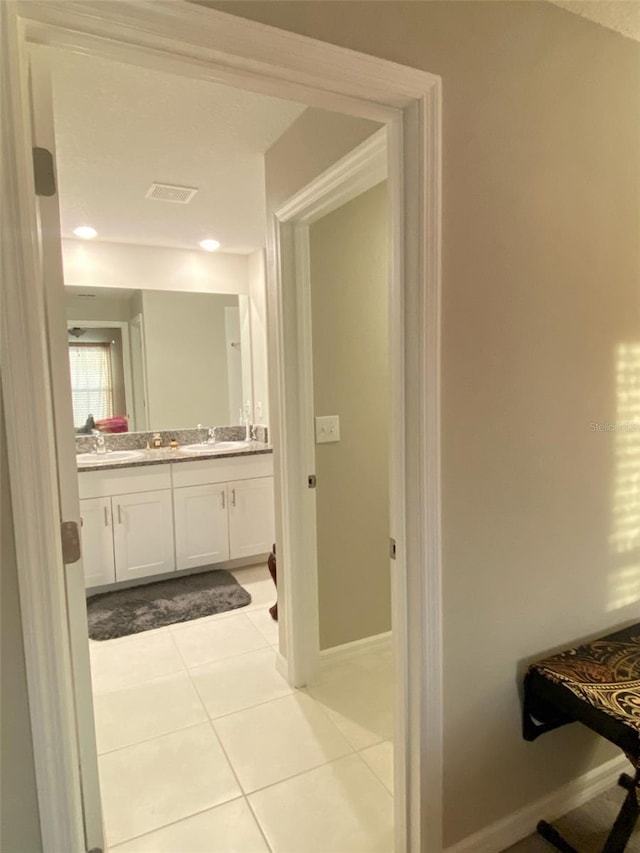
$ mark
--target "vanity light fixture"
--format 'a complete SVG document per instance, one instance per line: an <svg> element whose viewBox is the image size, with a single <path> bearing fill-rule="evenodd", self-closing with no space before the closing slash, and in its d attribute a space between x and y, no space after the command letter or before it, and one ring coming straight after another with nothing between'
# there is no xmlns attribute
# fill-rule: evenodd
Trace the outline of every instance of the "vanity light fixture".
<svg viewBox="0 0 640 853"><path fill-rule="evenodd" d="M199 242L199 246L206 251L213 252L219 249L221 244L217 240L211 239L205 239Z"/></svg>
<svg viewBox="0 0 640 853"><path fill-rule="evenodd" d="M97 231L92 227L87 225L83 225L78 227L73 230L74 235L82 239L94 239L97 235Z"/></svg>

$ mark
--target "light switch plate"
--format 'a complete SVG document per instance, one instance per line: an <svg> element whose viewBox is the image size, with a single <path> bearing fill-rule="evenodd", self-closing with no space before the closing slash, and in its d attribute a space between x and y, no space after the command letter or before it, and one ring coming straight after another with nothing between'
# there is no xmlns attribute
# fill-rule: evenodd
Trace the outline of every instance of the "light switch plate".
<svg viewBox="0 0 640 853"><path fill-rule="evenodd" d="M315 417L316 443L321 443L336 442L340 441L339 415Z"/></svg>

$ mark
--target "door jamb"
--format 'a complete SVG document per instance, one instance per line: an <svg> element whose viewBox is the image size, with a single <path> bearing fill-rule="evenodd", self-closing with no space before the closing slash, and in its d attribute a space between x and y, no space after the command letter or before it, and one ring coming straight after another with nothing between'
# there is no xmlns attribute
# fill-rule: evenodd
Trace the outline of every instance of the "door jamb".
<svg viewBox="0 0 640 853"><path fill-rule="evenodd" d="M282 444L287 447L287 454L281 458L280 481L296 515L283 526L283 537L278 546L289 568L285 575L287 587L281 610L280 630L281 646L286 655L279 655L279 669L293 687L301 687L314 682L317 678L320 658L316 515L315 489L309 487L307 478L315 473L315 456L310 259L310 225L387 178L387 130L382 128L296 193L273 213L270 250L275 258L277 313L283 317L282 341L283 351L278 354L278 363L290 366L288 374L279 377L279 387L288 391L279 395L279 416ZM404 567L397 564L397 572L392 575L393 582L404 575Z"/></svg>
<svg viewBox="0 0 640 853"><path fill-rule="evenodd" d="M13 76L22 62L28 41L65 47L291 99L388 124L390 155L389 181L394 219L391 296L398 306L389 344L403 351L394 368L392 407L404 415L403 429L393 439L392 457L402 459L402 470L392 471L392 503L399 509L392 523L406 571L404 600L394 602L406 652L397 671L406 706L397 745L407 756L406 772L396 792L396 814L402 810L397 850L439 852L442 848L442 639L440 531L440 352L441 80L437 76L216 11L178 2L158 4L148 0L107 3L90 0L17 0L7 17ZM45 849L78 849L81 828L72 700L68 655L68 626L59 574L60 543L57 532L56 453L44 405L51 393L41 337L26 334L20 346L16 335L41 327L42 291L38 267L38 242L34 226L26 93L21 83L17 97L7 95L8 81L2 87L14 119L12 131L3 132L3 147L19 168L5 195L20 216L5 266L14 276L15 286L6 291L2 351L11 365L4 393L9 436L29 451L11 455L10 473L18 552L18 569L38 787ZM280 345L282 317L271 307L268 322L277 350ZM272 410L276 470L281 460L281 423ZM33 583L44 573L51 581L39 589ZM43 625L50 623L55 637L44 636ZM273 270L267 290L273 307ZM18 402L23 387L30 387L32 394ZM274 366L270 376L282 375L282 365ZM272 393L279 409L277 380ZM61 677L52 685L52 672Z"/></svg>

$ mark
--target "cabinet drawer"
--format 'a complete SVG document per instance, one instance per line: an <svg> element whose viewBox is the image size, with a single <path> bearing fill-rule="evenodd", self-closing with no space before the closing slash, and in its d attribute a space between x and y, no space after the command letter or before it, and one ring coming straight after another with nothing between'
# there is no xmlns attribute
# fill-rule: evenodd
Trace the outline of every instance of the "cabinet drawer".
<svg viewBox="0 0 640 853"><path fill-rule="evenodd" d="M173 464L173 487L195 486L261 477L268 477L273 475L273 454L258 454L250 456L236 457L218 459L189 461Z"/></svg>
<svg viewBox="0 0 640 853"><path fill-rule="evenodd" d="M144 467L136 467L110 470L106 471L93 471L79 472L78 478L80 498L85 499L137 493L171 488L171 479L170 464Z"/></svg>

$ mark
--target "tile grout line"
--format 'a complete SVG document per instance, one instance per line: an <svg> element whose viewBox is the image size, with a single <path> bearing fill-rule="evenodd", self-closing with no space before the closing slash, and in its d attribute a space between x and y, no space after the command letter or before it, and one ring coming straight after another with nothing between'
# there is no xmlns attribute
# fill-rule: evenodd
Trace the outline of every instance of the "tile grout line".
<svg viewBox="0 0 640 853"><path fill-rule="evenodd" d="M99 759L108 755L112 755L113 753L132 748L158 739L189 730L198 726L203 726L211 722L207 716L207 719L171 730L167 732L160 733L147 738L107 750L98 754Z"/></svg>
<svg viewBox="0 0 640 853"><path fill-rule="evenodd" d="M367 767L380 782L393 799L394 797L394 793L383 780L367 762L362 756L362 752L372 749L386 743L390 743L394 750L394 744L393 739L389 740L385 739L375 744L356 751L358 755ZM393 765L392 767L392 779L393 777Z"/></svg>
<svg viewBox="0 0 640 853"><path fill-rule="evenodd" d="M273 653L274 647L269 645L265 645L260 647L235 654L230 656L192 665L186 665L186 669L190 672L193 670L222 663L267 650L272 651Z"/></svg>
<svg viewBox="0 0 640 853"><path fill-rule="evenodd" d="M268 851L272 853L273 849L270 844L267 838L265 829L263 828L262 824L251 803L248 796L245 795L245 799L247 803L249 809L258 827L267 847Z"/></svg>
<svg viewBox="0 0 640 853"><path fill-rule="evenodd" d="M247 650L223 657L201 662L196 664L188 664L173 634L176 632L169 632L169 633L187 672L191 669L233 659L249 653L259 651L266 648L271 648L266 639L262 636L257 628L250 623L252 628L258 635L264 644L253 649Z"/></svg>
<svg viewBox="0 0 640 853"><path fill-rule="evenodd" d="M232 761L227 752L220 736L216 730L212 720L210 718L209 723L214 735L231 770L245 802L265 842L267 849L270 853L272 849L266 838L261 824L257 819L250 804L246 793L237 773Z"/></svg>
<svg viewBox="0 0 640 853"><path fill-rule="evenodd" d="M232 772L242 796L246 799L246 795L235 768L231 760L228 755L223 743L209 715L203 700L189 672L188 672L191 683L197 694L202 707L207 717L207 721L211 729L215 739L219 745L222 752Z"/></svg>
<svg viewBox="0 0 640 853"><path fill-rule="evenodd" d="M367 770L377 782L381 785L385 792L391 796L387 788L360 756L354 751L318 764L280 780L261 787L255 790L245 794L245 796L248 800L252 796L291 781L307 774L354 756L357 756Z"/></svg>
<svg viewBox="0 0 640 853"><path fill-rule="evenodd" d="M331 759L330 761L326 761L312 767L299 772L285 778L261 787L251 792L246 792L238 776L237 775L235 767L225 748L221 738L215 727L215 720L209 717L209 722L225 756L232 770L240 788L246 799L250 795L274 786L288 780L304 774L310 770L318 769L318 767L325 766L333 761L339 759ZM330 723L332 727L336 729L351 751L340 757L343 758L355 753L355 749L349 741L338 728L326 715L322 709L320 709ZM294 688L294 692L285 696L270 700L251 707L258 707L282 700L290 697L302 692ZM200 695L199 693L198 695L206 713L208 713ZM228 717L241 712L243 711L239 711L223 716ZM316 700L309 696L309 698L314 702L314 706L319 704ZM193 685L197 693L197 687L192 681ZM217 719L221 719L224 717L216 718ZM251 710L250 709L241 709L244 710Z"/></svg>
<svg viewBox="0 0 640 853"><path fill-rule="evenodd" d="M135 681L127 684L121 685L118 688L105 690L104 689L92 690L92 694L94 698L113 694L125 690L150 684L152 682L170 678L177 675L188 673L188 668L184 665L179 669L173 670L169 672L154 676L150 678L145 678L140 681Z"/></svg>
<svg viewBox="0 0 640 853"><path fill-rule="evenodd" d="M196 816L201 815L209 811L212 811L220 807L239 800L247 800L243 795L239 795L216 805L207 807L199 810L193 813L169 822L160 826L136 835L134 835L120 841L116 845L108 846L108 853L123 845L135 840L140 839L171 826L176 825Z"/></svg>
<svg viewBox="0 0 640 853"><path fill-rule="evenodd" d="M216 716L212 716L205 708L209 721L214 722L228 718L237 714L241 713L284 699L288 698L293 695L295 695L295 688L293 688L292 692L278 696L262 701L257 702L251 705L244 707ZM196 692L198 688L194 685Z"/></svg>

